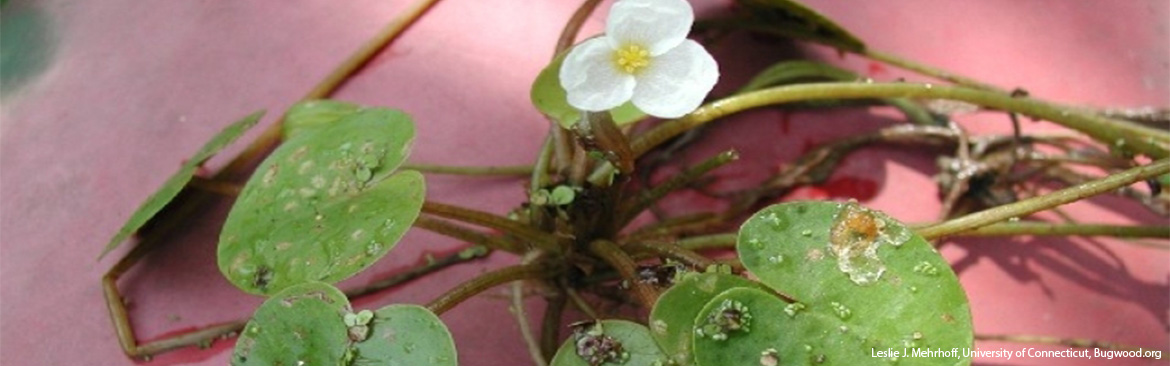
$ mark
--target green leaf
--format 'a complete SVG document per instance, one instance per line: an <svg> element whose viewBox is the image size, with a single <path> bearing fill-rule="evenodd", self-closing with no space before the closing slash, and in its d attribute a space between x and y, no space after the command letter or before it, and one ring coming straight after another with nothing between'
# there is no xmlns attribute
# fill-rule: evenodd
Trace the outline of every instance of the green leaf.
<svg viewBox="0 0 1170 366"><path fill-rule="evenodd" d="M860 76L850 71L820 62L798 60L796 61L783 61L775 64L760 72L741 88L737 93L749 92L773 86L784 85L810 80L856 81Z"/></svg>
<svg viewBox="0 0 1170 366"><path fill-rule="evenodd" d="M727 318L728 311L736 311L735 315L748 320L742 328L724 333L726 338L715 338L710 335L693 337L695 364L705 366L738 365L808 365L818 364L816 355L809 356L803 344L804 340L816 343L822 342L821 337L828 337L834 342L837 335L833 332L809 334L794 326L792 320L785 312L786 304L775 296L759 289L741 287L724 291L703 304L693 321L695 325L691 330L692 334L711 327L710 320ZM829 357L823 365L860 365L873 364L873 360L863 360L856 363L841 362L834 357ZM813 347L813 352L820 351Z"/></svg>
<svg viewBox="0 0 1170 366"><path fill-rule="evenodd" d="M301 133L315 131L333 124L344 118L362 110L362 106L354 104L331 100L312 100L298 103L289 108L286 113L282 127L283 136L286 141Z"/></svg>
<svg viewBox="0 0 1170 366"><path fill-rule="evenodd" d="M740 229L737 246L743 265L765 284L798 300L804 309L793 309L796 333L784 333L795 341L802 342L828 358L827 364L847 365L872 363L871 352L920 348L970 348L973 337L969 305L966 296L950 266L927 242L900 223L879 212L860 207L855 203L799 202L770 206L752 216ZM899 365L938 365L939 359L905 357ZM969 364L969 359L948 359L947 364Z"/></svg>
<svg viewBox="0 0 1170 366"><path fill-rule="evenodd" d="M356 113L318 131L297 135L275 150L256 170L229 214L220 236L218 251L218 265L222 273L236 286L250 293L265 295L307 281L337 282L356 274L383 256L395 245L417 217L424 198L425 184L421 174L414 171L394 172L405 159L414 135L414 126L407 115L393 110L371 108Z"/></svg>
<svg viewBox="0 0 1170 366"><path fill-rule="evenodd" d="M454 366L458 365L456 348L450 333L438 317L425 308L415 305L391 305L377 310L369 326L371 331L367 339L354 343L355 352L353 365L415 365Z"/></svg>
<svg viewBox="0 0 1170 366"><path fill-rule="evenodd" d="M336 365L345 355L350 343L347 333L347 328L343 322L343 314L349 313L350 305L345 295L332 286L322 283L310 282L287 288L264 302L246 325L237 342L231 361L232 366L258 365Z"/></svg>
<svg viewBox="0 0 1170 366"><path fill-rule="evenodd" d="M581 112L569 104L567 100L567 95L559 80L560 67L567 52L563 52L556 57L546 68L542 70L533 83L530 95L533 105L549 118L554 120L564 128L571 129L581 119ZM638 109L628 102L609 111L616 125L625 125L645 118L646 114Z"/></svg>
<svg viewBox="0 0 1170 366"><path fill-rule="evenodd" d="M798 2L790 0L738 0L751 14L750 19L739 22L738 26L743 26L750 29L792 38L815 42L823 44L844 50L859 52L866 48L865 44L857 37L830 19L810 8Z"/></svg>
<svg viewBox="0 0 1170 366"><path fill-rule="evenodd" d="M609 345L618 344L620 348L602 346L602 349L611 350L621 355L603 364L608 365L637 366L660 366L666 364L666 357L654 342L649 330L644 325L622 320L601 320L595 326L596 333L584 330L580 333L570 337L558 350L549 366L596 366L603 363L590 364L578 354L579 342L583 351L597 351L600 344ZM591 337L582 342L580 337Z"/></svg>
<svg viewBox="0 0 1170 366"><path fill-rule="evenodd" d="M716 273L688 273L660 296L649 317L652 335L665 354L676 364L685 366L691 364L692 341L694 333L695 320L704 306L717 295L732 288L763 288L760 284L735 275Z"/></svg>
<svg viewBox="0 0 1170 366"><path fill-rule="evenodd" d="M118 232L108 243L100 255L99 259L116 248L144 225L174 199L194 176L199 166L232 142L257 123L264 114L264 111L259 111L233 123L222 130L196 152L191 158L184 162L178 171L174 174L134 212Z"/></svg>

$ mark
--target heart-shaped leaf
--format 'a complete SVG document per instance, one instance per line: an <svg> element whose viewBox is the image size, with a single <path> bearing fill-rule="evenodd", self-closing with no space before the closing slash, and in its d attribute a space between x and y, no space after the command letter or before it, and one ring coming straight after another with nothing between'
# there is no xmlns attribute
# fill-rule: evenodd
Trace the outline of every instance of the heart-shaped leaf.
<svg viewBox="0 0 1170 366"><path fill-rule="evenodd" d="M872 364L872 354L892 348L896 350L919 348L971 348L973 335L968 300L955 275L942 257L923 239L898 222L879 212L861 207L855 203L797 202L770 206L753 215L739 230L737 249L744 266L765 284L796 299L800 303L790 305L796 327L786 335L824 354L833 365ZM929 358L901 358L900 365L937 365L941 360ZM970 358L952 359L946 364L969 364Z"/></svg>
<svg viewBox="0 0 1170 366"><path fill-rule="evenodd" d="M264 114L264 111L258 111L226 127L198 150L196 154L182 164L178 172L174 173L169 179L136 210L113 238L106 245L99 257L103 257L118 246L144 225L176 197L194 176L199 166L232 142L257 123Z"/></svg>
<svg viewBox="0 0 1170 366"><path fill-rule="evenodd" d="M286 288L263 303L246 326L237 343L232 359L232 366L259 365L422 365L457 366L457 355L451 335L443 323L427 309L416 305L390 305L372 312L366 309L353 314L349 301L343 293L330 285L318 282L308 282Z"/></svg>
<svg viewBox="0 0 1170 366"><path fill-rule="evenodd" d="M602 365L643 366L660 366L666 364L666 357L655 343L648 328L640 324L622 320L603 320L593 324L581 326L558 350L549 366L597 366Z"/></svg>
<svg viewBox="0 0 1170 366"><path fill-rule="evenodd" d="M415 128L407 115L393 110L370 108L353 114L334 124L311 133L298 134L278 148L259 166L230 212L222 230L218 250L218 264L221 271L234 285L250 293L270 294L292 285L309 281L336 282L349 277L372 264L392 248L415 220L421 208L425 189L422 175L413 171L394 172L407 156Z"/></svg>
<svg viewBox="0 0 1170 366"><path fill-rule="evenodd" d="M232 366L309 365L336 365L347 353L350 341L347 335L347 328L343 322L343 316L350 312L350 305L345 295L335 288L324 283L310 282L287 288L264 302L244 328L237 342L231 361Z"/></svg>
<svg viewBox="0 0 1170 366"><path fill-rule="evenodd" d="M356 349L353 359L354 365L413 365L454 366L458 365L456 349L451 335L446 327L437 316L425 308L415 305L400 304L384 307L374 312L374 316L369 324L369 332L368 337L353 344Z"/></svg>
<svg viewBox="0 0 1170 366"><path fill-rule="evenodd" d="M533 105L549 118L553 119L564 128L571 129L581 118L581 111L568 104L567 95L559 80L559 73L564 58L567 52L562 52L544 69L539 73L532 86L530 94ZM616 125L625 125L645 118L646 114L637 108L628 102L609 111Z"/></svg>
<svg viewBox="0 0 1170 366"><path fill-rule="evenodd" d="M650 315L650 327L654 338L663 351L675 364L683 366L691 364L693 330L696 318L704 306L717 295L732 288L764 288L761 284L731 274L713 273L686 273L674 285L660 296Z"/></svg>

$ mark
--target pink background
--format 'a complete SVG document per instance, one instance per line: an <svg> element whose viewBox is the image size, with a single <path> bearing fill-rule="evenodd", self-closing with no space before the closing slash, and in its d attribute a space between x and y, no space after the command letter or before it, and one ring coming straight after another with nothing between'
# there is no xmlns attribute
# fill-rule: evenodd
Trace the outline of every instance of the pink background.
<svg viewBox="0 0 1170 366"><path fill-rule="evenodd" d="M0 365L130 365L115 341L98 280L125 249L97 262L100 249L131 212L210 136L230 122L260 108L269 109L266 125L406 5L408 1L110 1L14 0L3 9L4 20L35 16L43 22L45 66L13 89L6 85L0 127L0 224ZM866 40L873 47L1006 87L1024 86L1033 96L1070 103L1103 106L1167 105L1170 92L1169 1L949 1L907 0L868 2L809 2ZM400 108L414 116L419 130L413 161L459 165L521 164L532 160L548 124L528 103L528 86L550 55L557 35L579 1L499 1L447 0L438 5L335 95L340 100ZM944 247L970 297L977 332L1037 334L1091 338L1166 349L1170 298L1170 263L1165 252L1102 239L1021 239L962 240ZM158 250L121 281L140 340L156 339L169 332L248 316L261 300L233 289L214 268L215 230L204 229L213 219L194 220L176 244ZM889 124L856 109L824 114L762 110L740 115L710 130L692 158L736 146L746 158L725 170L721 188L733 188L767 175L813 143ZM869 149L850 158L827 186L799 191L793 198L853 196L906 222L934 220L938 207L932 157L919 150ZM495 290L445 313L465 365L529 364L504 300ZM714 95L726 94L758 70L794 52L789 45L739 34L711 47L724 75ZM429 198L502 213L523 199L520 180L474 180L428 176ZM359 300L356 307L373 308L389 303L425 303L471 275L515 261L502 255L489 261L457 267L404 288ZM453 249L460 244L424 232L411 232L393 254L345 286L358 284L416 262L423 252ZM1069 211L1083 222L1166 224L1166 220L1115 197L1075 204ZM161 356L151 364L226 365L232 343L220 342L211 350L186 350ZM823 57L885 81L909 74L822 48L803 47L805 54ZM979 360L981 364L1048 365L1165 365L1163 361L1047 359ZM1007 131L1006 118L990 114L959 119L974 132ZM695 194L683 194L665 206L679 210L707 204ZM699 16L724 11L731 1L696 1ZM603 27L604 9L589 20L584 34L595 34ZM979 343L979 347L1017 350L1031 345ZM1048 128L1046 123L1024 123L1029 130Z"/></svg>

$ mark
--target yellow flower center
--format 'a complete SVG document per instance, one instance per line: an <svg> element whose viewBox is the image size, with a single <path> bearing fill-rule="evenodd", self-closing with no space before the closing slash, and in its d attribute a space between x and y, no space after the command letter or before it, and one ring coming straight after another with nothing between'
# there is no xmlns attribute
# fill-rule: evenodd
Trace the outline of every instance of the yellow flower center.
<svg viewBox="0 0 1170 366"><path fill-rule="evenodd" d="M636 44L628 44L617 49L614 53L614 63L617 68L629 74L634 74L649 65L651 57L649 51L645 48Z"/></svg>

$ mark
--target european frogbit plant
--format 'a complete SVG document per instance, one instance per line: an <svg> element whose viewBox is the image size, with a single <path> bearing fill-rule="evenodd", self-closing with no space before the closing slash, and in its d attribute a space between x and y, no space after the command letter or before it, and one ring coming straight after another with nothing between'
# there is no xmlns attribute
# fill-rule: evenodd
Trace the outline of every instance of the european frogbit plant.
<svg viewBox="0 0 1170 366"><path fill-rule="evenodd" d="M620 0L613 4L607 21L605 34L585 41L573 48L566 57L559 74L560 81L567 93L568 102L578 109L595 112L612 109L630 101L639 109L648 114L664 118L677 118L696 109L718 80L719 72L714 58L698 43L686 38L691 29L694 18L692 7L685 0Z"/></svg>
<svg viewBox="0 0 1170 366"><path fill-rule="evenodd" d="M102 280L124 351L135 358L238 334L232 365L458 365L453 338L438 316L476 294L512 282L512 308L535 364L556 366L745 365L937 365L944 360L893 353L972 348L974 333L967 296L950 266L928 240L968 233L1084 233L1083 227L1012 220L1082 197L1118 190L1165 216L1170 187L1170 133L1052 104L899 60L906 68L956 81L954 86L861 80L857 74L816 61L785 61L763 70L731 95L700 108L720 75L714 58L698 42L687 39L694 22L693 8L684 0L616 0L610 11L605 33L574 46L565 41L530 91L536 108L555 123L534 165L489 169L410 164L408 157L415 130L412 118L401 111L326 100L305 101L292 107L279 124L224 170L222 177L245 176L247 163L270 151L245 182L195 177L199 165L260 120L260 113L244 118L213 139L132 216L107 247L107 253L138 229L175 227L213 192L233 196L234 204L222 227L217 253L220 272L238 289L267 298L250 320L215 326L140 346L136 343L116 281L149 247L146 238ZM895 107L905 115L905 124L816 146L771 178L739 191L711 192L712 171L737 159L736 151L726 150L660 181L651 181L658 165L646 155L668 156L689 146L671 138L740 111L795 102L818 108L853 106L860 100ZM958 148L938 158L944 167L938 178L945 222L914 228L856 202L773 202L795 188L825 183L843 157L863 145L885 142ZM865 56L866 44L809 8L789 0L739 0L738 17L708 24L809 41ZM952 99L1059 123L1106 144L1091 145L1029 135L969 136L942 113L927 109L918 99ZM438 202L427 195L425 174L460 173L528 176L527 200L506 216ZM394 304L375 309L355 309L350 299L485 256L492 252L516 255L520 263L475 276L425 305ZM372 285L342 291L334 285L368 268L392 251L408 230L425 230L472 244ZM729 202L704 212L652 217L647 212L679 190L694 188ZM1063 191L1020 199L1035 183L1068 180L1072 170L1053 170L1066 160L1042 158L1053 150L1108 173L1102 176L1075 176ZM531 334L522 294L543 293L548 301L539 336ZM1170 236L1165 227L1108 227L1127 236ZM645 129L619 128L648 115L674 119ZM970 365L969 355L946 358L945 365ZM580 20L570 22L562 39L573 39ZM1133 190L1132 183L1146 180L1150 192ZM612 310L636 304L634 316ZM1024 179L1010 173L1030 171Z"/></svg>

